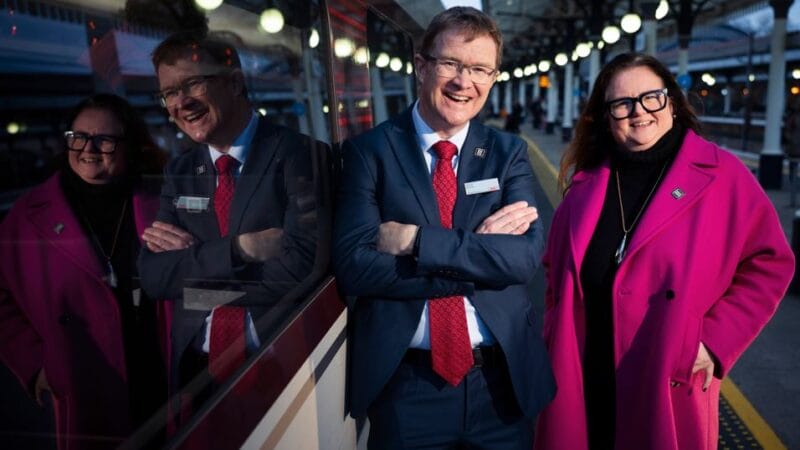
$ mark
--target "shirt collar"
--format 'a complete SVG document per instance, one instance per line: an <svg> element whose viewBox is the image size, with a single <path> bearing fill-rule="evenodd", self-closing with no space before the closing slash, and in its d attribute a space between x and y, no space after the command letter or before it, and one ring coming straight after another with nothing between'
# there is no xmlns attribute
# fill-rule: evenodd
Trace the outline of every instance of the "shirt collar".
<svg viewBox="0 0 800 450"><path fill-rule="evenodd" d="M416 133L417 140L420 147L424 152L429 151L434 144L442 139L424 120L419 113L419 101L417 101L412 109L412 118ZM468 134L470 123L468 122L465 126L455 134L446 140L457 146L459 154Z"/></svg>
<svg viewBox="0 0 800 450"><path fill-rule="evenodd" d="M223 153L209 144L209 151L212 163L216 163L216 160L224 154L227 154L235 159L239 164L240 169L244 165L258 124L258 116L254 111L252 114L248 124L242 132L234 141L227 153Z"/></svg>

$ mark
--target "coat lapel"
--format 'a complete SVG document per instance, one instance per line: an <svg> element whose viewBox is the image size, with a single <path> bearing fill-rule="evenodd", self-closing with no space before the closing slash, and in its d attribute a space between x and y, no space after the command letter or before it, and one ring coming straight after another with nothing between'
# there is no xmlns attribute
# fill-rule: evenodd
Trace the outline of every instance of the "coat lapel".
<svg viewBox="0 0 800 450"><path fill-rule="evenodd" d="M606 194L610 173L608 162L606 160L601 166L591 170L579 172L574 176L569 195L576 199L570 203L570 232L575 274L579 273L586 250L597 226Z"/></svg>
<svg viewBox="0 0 800 450"><path fill-rule="evenodd" d="M493 156L492 147L487 129L477 121L473 121L470 125L469 132L460 152L459 157L457 180L458 195L454 209L454 215L453 220L454 226L467 226L470 222L471 214L479 195L466 195L465 183L480 180L487 177L486 168L492 166L487 163ZM478 147L483 149L482 158L475 157L475 151Z"/></svg>
<svg viewBox="0 0 800 450"><path fill-rule="evenodd" d="M260 183L265 179L264 175L274 158L280 143L279 134L276 127L269 125L265 119L260 119L258 126L241 173L237 181L230 210L229 223L230 235L236 234L240 228L245 211L250 199L257 190Z"/></svg>
<svg viewBox="0 0 800 450"><path fill-rule="evenodd" d="M641 222L633 233L624 262L647 242L663 230L669 223L688 209L703 195L706 189L716 176L707 168L715 168L718 164L716 152L704 141L691 131L689 131L680 150L663 181L657 189L641 218Z"/></svg>
<svg viewBox="0 0 800 450"><path fill-rule="evenodd" d="M431 175L426 165L425 159L417 142L410 109L409 107L393 126L387 129L387 138L400 168L414 192L417 200L429 224L441 224L440 220L437 202L431 180Z"/></svg>
<svg viewBox="0 0 800 450"><path fill-rule="evenodd" d="M60 175L56 174L45 182L45 188L36 192L30 199L26 216L30 224L40 237L42 242L46 242L52 245L73 261L76 265L101 282L105 273L91 244L83 231L78 219L72 211L60 186Z"/></svg>

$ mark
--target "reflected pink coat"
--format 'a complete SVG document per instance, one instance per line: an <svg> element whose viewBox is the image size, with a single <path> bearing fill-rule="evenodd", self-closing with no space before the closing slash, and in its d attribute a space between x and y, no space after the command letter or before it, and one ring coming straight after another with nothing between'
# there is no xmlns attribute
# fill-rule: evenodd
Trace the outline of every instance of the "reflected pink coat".
<svg viewBox="0 0 800 450"><path fill-rule="evenodd" d="M119 309L111 290L103 280L104 269L65 198L57 174L19 198L0 226L0 360L9 367L29 392L40 369L44 368L53 393L58 448L106 448L118 445L119 439L130 433L128 394L125 359ZM138 235L152 222L158 207L158 196L137 194L133 198L134 214ZM158 311L163 334L168 332L167 305L160 301Z"/></svg>
<svg viewBox="0 0 800 450"><path fill-rule="evenodd" d="M616 376L616 450L717 450L719 381L716 377L707 392L702 392L703 374L690 375L701 341L719 361L718 373L724 376L774 313L794 272L794 259L773 206L748 169L733 156L689 131L674 163L657 190L632 237L613 284L612 298ZM583 391L582 360L585 336L585 310L579 276L581 264L601 212L610 174L608 163L598 168L576 174L570 190L554 215L544 259L547 283L544 333L558 387L555 399L538 417L535 448L539 450L586 450L587 437Z"/></svg>

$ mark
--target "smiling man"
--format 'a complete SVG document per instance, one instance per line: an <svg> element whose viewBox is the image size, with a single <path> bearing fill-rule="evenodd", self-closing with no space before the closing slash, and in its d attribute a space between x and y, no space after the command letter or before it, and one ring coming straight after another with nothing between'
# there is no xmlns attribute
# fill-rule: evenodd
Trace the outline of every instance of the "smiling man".
<svg viewBox="0 0 800 450"><path fill-rule="evenodd" d="M420 99L401 115L343 144L344 166L334 235L336 275L344 292L357 297L353 306L351 415L370 419L369 444L370 449L471 448L531 449L533 417L554 395L554 383L542 341L535 331L532 302L526 285L539 265L543 241L533 194L535 181L527 158L527 145L517 137L491 129L473 120L485 103L497 75L503 40L492 19L474 8L454 7L437 15L427 29L415 59Z"/></svg>
<svg viewBox="0 0 800 450"><path fill-rule="evenodd" d="M158 77L160 101L176 125L199 146L172 161L166 171L157 220L145 230L142 238L146 245L140 256L139 265L142 287L153 298L181 299L188 279L231 282L227 289L248 292L231 304L189 306L183 301L175 302L172 325L171 378L174 387L180 387L206 367L217 381L223 381L259 344L259 330L253 325L268 311L275 311L276 303L312 271L317 236L316 217L317 199L311 160L313 150L324 151L323 145L284 127L273 125L257 115L248 101L241 65L236 49L228 43L203 35L180 33L168 38L155 49L152 60Z"/></svg>

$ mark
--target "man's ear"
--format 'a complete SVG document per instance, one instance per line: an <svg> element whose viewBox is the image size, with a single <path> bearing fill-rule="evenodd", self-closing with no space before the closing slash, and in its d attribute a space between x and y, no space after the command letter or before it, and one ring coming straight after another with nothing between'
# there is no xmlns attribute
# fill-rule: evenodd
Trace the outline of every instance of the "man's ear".
<svg viewBox="0 0 800 450"><path fill-rule="evenodd" d="M416 77L419 82L423 82L424 78L427 73L427 67L425 63L427 62L424 57L417 53L414 58L414 66Z"/></svg>
<svg viewBox="0 0 800 450"><path fill-rule="evenodd" d="M232 70L229 76L231 89L232 89L235 96L242 95L245 89L245 82L243 72L238 68Z"/></svg>

